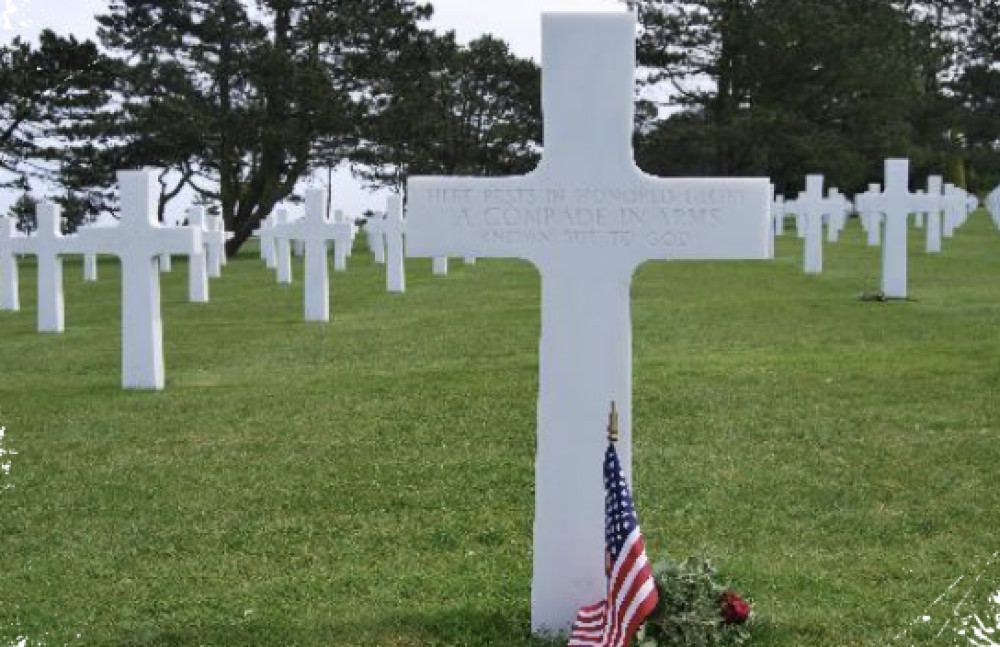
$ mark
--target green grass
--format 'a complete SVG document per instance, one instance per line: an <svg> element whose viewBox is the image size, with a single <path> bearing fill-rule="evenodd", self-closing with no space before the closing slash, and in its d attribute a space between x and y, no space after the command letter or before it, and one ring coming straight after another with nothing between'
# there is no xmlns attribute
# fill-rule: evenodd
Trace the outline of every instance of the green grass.
<svg viewBox="0 0 1000 647"><path fill-rule="evenodd" d="M303 324L301 284L282 288L249 248L212 285L212 304L186 304L186 266L182 261L162 280L168 390L158 394L121 392L118 263L102 258L100 283L84 285L79 261L66 262L67 333L36 335L33 266L22 262L22 313L0 313L0 423L8 428L3 447L17 451L0 491L0 646L24 636L47 645L527 646L544 644L528 637L539 292L539 277L527 263L486 259L469 268L454 260L449 277L431 277L429 261L408 261L408 294L386 294L384 272L359 250L346 273L333 275L333 323ZM752 601L759 618L753 645L804 646L947 644L926 631L891 640L930 608L938 630L968 585L930 606L960 574L971 581L1000 544L997 529L1000 512L1000 238L979 212L937 258L924 255L919 231L911 237L911 303L861 303L859 293L879 287L879 251L865 248L854 220L840 245L826 247L826 272L817 277L802 274L800 241L786 234L774 263L651 263L640 268L633 285L636 498L651 554L708 554ZM996 589L999 566L986 569L963 609L971 611Z"/></svg>

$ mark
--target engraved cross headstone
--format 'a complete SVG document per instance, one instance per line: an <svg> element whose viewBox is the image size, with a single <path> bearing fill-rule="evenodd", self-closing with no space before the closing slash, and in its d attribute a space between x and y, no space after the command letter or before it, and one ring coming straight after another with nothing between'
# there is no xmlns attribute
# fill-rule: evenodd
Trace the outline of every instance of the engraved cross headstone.
<svg viewBox="0 0 1000 647"><path fill-rule="evenodd" d="M118 171L122 219L116 227L82 229L75 244L81 253L103 253L117 256L121 263L122 299L122 360L123 386L127 389L163 389L165 380L163 349L163 335L160 296L159 257L172 254L191 256L201 248L201 232L191 227L165 227L157 221L156 206L160 189L155 172L148 170Z"/></svg>
<svg viewBox="0 0 1000 647"><path fill-rule="evenodd" d="M13 311L20 311L19 288L19 277L17 255L24 253L26 239L17 232L15 220L4 216L0 215L0 310Z"/></svg>
<svg viewBox="0 0 1000 647"><path fill-rule="evenodd" d="M770 191L768 179L660 179L643 174L635 165L632 149L636 22L632 14L552 14L543 17L543 99L545 143L540 167L526 176L513 178L411 178L408 187L408 255L422 257L475 255L490 258L519 258L531 261L541 273L542 291L532 597L532 626L537 633L567 629L578 607L604 596L604 496L600 468L606 443L604 429L609 401L618 401L621 411L620 455L627 474L631 472L631 358L630 281L638 265L651 259L764 259L767 253Z"/></svg>
<svg viewBox="0 0 1000 647"><path fill-rule="evenodd" d="M305 216L294 222L275 226L275 234L279 241L297 241L302 244L304 256L304 282L305 320L311 322L327 322L330 318L330 302L328 260L328 242L335 238L335 224L326 218L326 190L321 188L311 188L305 192Z"/></svg>

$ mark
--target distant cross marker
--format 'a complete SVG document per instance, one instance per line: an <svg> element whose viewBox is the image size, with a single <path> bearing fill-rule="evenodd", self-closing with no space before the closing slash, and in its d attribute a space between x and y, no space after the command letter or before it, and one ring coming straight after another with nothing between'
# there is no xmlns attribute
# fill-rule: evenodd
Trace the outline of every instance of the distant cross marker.
<svg viewBox="0 0 1000 647"><path fill-rule="evenodd" d="M326 190L319 188L307 189L305 196L305 214L303 218L291 223L277 225L275 234L280 241L300 242L303 246L304 260L304 282L305 320L311 322L327 322L330 318L330 296L328 262L328 242L335 238L335 224L326 218Z"/></svg>
<svg viewBox="0 0 1000 647"><path fill-rule="evenodd" d="M607 440L603 430L609 401L616 400L621 409L619 452L627 475L631 464L631 360L630 281L637 266L650 259L763 259L768 251L770 189L767 179L660 179L643 174L635 165L632 148L636 18L630 14L556 14L543 16L543 102L545 125L545 152L537 171L518 178L411 178L408 191L407 246L412 257L467 256L528 259L540 270L542 297L532 601L532 626L537 633L568 629L577 609L604 596L604 492L599 470Z"/></svg>
<svg viewBox="0 0 1000 647"><path fill-rule="evenodd" d="M378 264L384 264L386 251L385 230L385 214L374 213L367 220L366 224L367 240L369 248L372 252L374 257L374 261Z"/></svg>
<svg viewBox="0 0 1000 647"><path fill-rule="evenodd" d="M278 231L282 227L292 222L286 209L279 209L275 214L275 218L274 222L269 229L269 234L273 241L275 262L276 276L278 284L291 284L293 281L292 276L291 253L291 242L286 238L279 238Z"/></svg>
<svg viewBox="0 0 1000 647"><path fill-rule="evenodd" d="M346 218L342 210L336 210L334 213L333 227L334 237L333 241L334 245L334 272L343 272L347 270L347 260L351 254L355 233L354 223Z"/></svg>
<svg viewBox="0 0 1000 647"><path fill-rule="evenodd" d="M197 206L188 209L187 214L189 225L202 233L203 243L201 247L189 257L189 301L193 303L209 303L209 273L207 253L208 246L206 213L204 207Z"/></svg>
<svg viewBox="0 0 1000 647"><path fill-rule="evenodd" d="M65 326L62 256L75 253L75 239L71 237L64 237L61 232L61 209L58 205L47 202L40 202L37 208L37 229L27 240L24 252L37 256L37 324L39 332L64 332Z"/></svg>
<svg viewBox="0 0 1000 647"><path fill-rule="evenodd" d="M118 172L121 208L121 220L116 227L82 229L77 243L80 253L99 253L115 255L121 260L122 302L122 334L123 386L127 389L163 389L165 380L159 270L159 258L165 255L193 255L202 247L201 232L192 228L161 226L157 220L156 205L160 189L154 172L147 170Z"/></svg>
<svg viewBox="0 0 1000 647"><path fill-rule="evenodd" d="M387 290L391 293L405 293L404 236L406 232L406 223L404 219L402 197L398 195L391 195L387 200L387 214L382 227L385 243L387 282Z"/></svg>
<svg viewBox="0 0 1000 647"><path fill-rule="evenodd" d="M19 277L17 255L24 252L26 239L17 232L15 221L10 218L0 215L0 310L13 311L20 311L19 290Z"/></svg>
<svg viewBox="0 0 1000 647"><path fill-rule="evenodd" d="M86 254L84 257L84 281L89 282L96 282L98 279L98 258L96 254Z"/></svg>
<svg viewBox="0 0 1000 647"><path fill-rule="evenodd" d="M893 299L907 299L907 235L909 215L914 210L920 208L915 196L909 192L909 161L905 159L888 159L885 163L885 187L882 192L869 198L867 202L869 207L884 214L884 230L882 276L882 291L885 297Z"/></svg>
<svg viewBox="0 0 1000 647"><path fill-rule="evenodd" d="M834 198L823 198L824 176L816 174L806 176L806 191L799 195L796 201L797 213L802 218L805 235L804 264L804 272L811 274L817 274L822 272L823 266L823 228L824 216L835 213L841 206L840 201Z"/></svg>
<svg viewBox="0 0 1000 647"><path fill-rule="evenodd" d="M923 207L928 210L921 213L926 213L926 239L925 244L927 253L942 253L942 215L945 205L943 189L943 176L933 175L928 178L927 199Z"/></svg>

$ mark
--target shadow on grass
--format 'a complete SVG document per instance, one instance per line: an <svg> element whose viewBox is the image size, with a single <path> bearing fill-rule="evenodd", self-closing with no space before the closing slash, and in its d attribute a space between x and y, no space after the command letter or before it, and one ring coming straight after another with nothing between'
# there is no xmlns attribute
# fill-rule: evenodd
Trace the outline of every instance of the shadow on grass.
<svg viewBox="0 0 1000 647"><path fill-rule="evenodd" d="M334 617L313 624L274 622L273 618L250 619L244 622L206 623L181 627L164 625L122 630L112 643L125 647L260 646L411 647L474 647L484 646L537 647L564 647L566 638L545 639L533 638L530 634L530 624L527 614L507 615L499 611L487 612L470 608L432 613L395 614L364 623L340 622Z"/></svg>

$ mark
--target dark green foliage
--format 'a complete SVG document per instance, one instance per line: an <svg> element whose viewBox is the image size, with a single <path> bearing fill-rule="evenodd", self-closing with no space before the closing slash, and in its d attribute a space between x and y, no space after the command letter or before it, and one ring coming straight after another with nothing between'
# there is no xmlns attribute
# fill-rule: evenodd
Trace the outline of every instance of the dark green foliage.
<svg viewBox="0 0 1000 647"><path fill-rule="evenodd" d="M66 157L72 141L71 128L80 128L92 118L96 110L107 103L114 78L109 61L99 53L96 45L90 41L80 42L73 37L65 38L45 29L39 36L39 45L34 46L17 36L9 45L0 46L0 188L27 188L30 177L59 182L57 171Z"/></svg>
<svg viewBox="0 0 1000 647"><path fill-rule="evenodd" d="M485 35L466 46L456 44L453 33L442 36L427 35L404 55L411 63L389 79L378 102L381 111L372 122L365 141L351 159L361 167L360 175L373 185L401 186L410 174L481 175L523 174L533 169L537 161L541 138L540 71L534 63L514 56L503 41Z"/></svg>
<svg viewBox="0 0 1000 647"><path fill-rule="evenodd" d="M37 207L38 201L31 193L26 191L11 205L8 215L15 220L17 229L26 234L32 233L37 227Z"/></svg>
<svg viewBox="0 0 1000 647"><path fill-rule="evenodd" d="M717 570L710 560L700 557L691 557L682 561L675 561L668 557L655 563L653 571L660 599L656 609L647 619L634 642L639 647L723 647L741 645L750 638L750 626L746 624L726 624L720 611L720 600L725 593L732 590L730 586L719 581Z"/></svg>
<svg viewBox="0 0 1000 647"><path fill-rule="evenodd" d="M676 0L646 0L639 5L643 29L638 54L651 82L672 93L677 112L648 127L639 140L639 161L648 170L665 175L770 175L780 192L797 189L804 173L824 172L833 184L853 190L880 176L882 159L888 156L909 156L919 169L937 164L932 151L942 145L947 124L937 123L937 130L924 136L916 127L926 108L924 70L931 68L935 57L925 31L906 12L884 0L706 0L683 2Z"/></svg>

